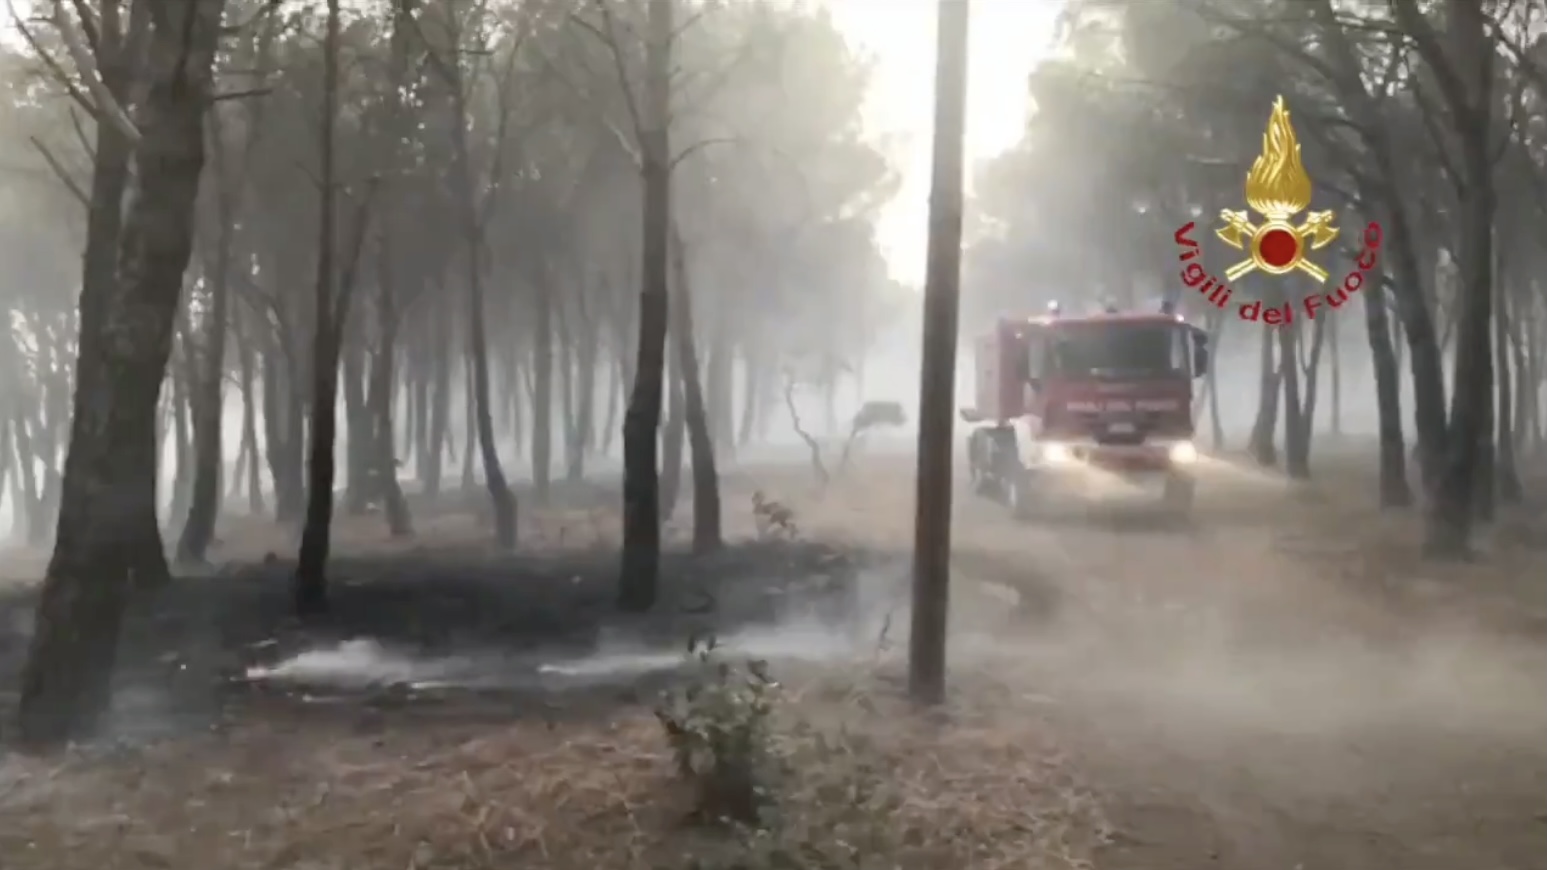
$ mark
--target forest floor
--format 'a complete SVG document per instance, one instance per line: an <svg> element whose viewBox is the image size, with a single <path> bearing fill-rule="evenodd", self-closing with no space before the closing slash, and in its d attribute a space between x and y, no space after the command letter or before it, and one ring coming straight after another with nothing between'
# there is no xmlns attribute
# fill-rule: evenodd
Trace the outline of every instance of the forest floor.
<svg viewBox="0 0 1547 870"><path fill-rule="evenodd" d="M287 620L289 536L258 519L232 518L222 526L221 568L181 579L138 604L126 632L112 741L51 757L0 757L0 867L200 870L537 867L558 870L773 866L751 856L783 847L809 867L862 866L839 857L844 841L880 867L1304 870L1542 870L1547 856L1547 510L1512 510L1486 532L1474 563L1435 567L1416 559L1414 520L1376 515L1367 457L1329 453L1318 458L1318 482L1295 487L1231 460L1210 459L1195 518L1176 524L1140 507L1109 503L1027 527L996 505L958 493L955 536L949 714L909 716L900 702L913 470L908 457L872 455L824 489L798 464L740 469L725 481L728 550L708 558L671 554L657 615L626 620L609 612L616 564L616 493L605 487L565 488L544 507L525 500L520 556L494 554L477 508L421 508L414 540L385 543L379 517L340 519L332 620L301 627ZM688 635L716 633L731 652L766 657L782 684L771 741L790 770L776 781L781 823L775 838L715 835L687 823L689 795L652 708L660 694L695 676L681 661ZM30 619L30 588L16 583L0 604L0 708L9 708ZM789 541L758 536L750 500L757 489L792 510L797 530ZM17 556L6 572L34 576L36 561ZM684 504L673 527L679 540L691 514Z"/></svg>

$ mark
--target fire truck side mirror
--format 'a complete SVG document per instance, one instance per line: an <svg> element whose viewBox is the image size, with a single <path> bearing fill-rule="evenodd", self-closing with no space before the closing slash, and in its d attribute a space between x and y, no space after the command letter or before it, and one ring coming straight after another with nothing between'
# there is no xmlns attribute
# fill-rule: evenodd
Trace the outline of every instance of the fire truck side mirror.
<svg viewBox="0 0 1547 870"><path fill-rule="evenodd" d="M1191 332L1193 351L1193 377L1202 377L1208 373L1210 359L1210 353L1208 343L1208 334L1203 330L1193 326Z"/></svg>

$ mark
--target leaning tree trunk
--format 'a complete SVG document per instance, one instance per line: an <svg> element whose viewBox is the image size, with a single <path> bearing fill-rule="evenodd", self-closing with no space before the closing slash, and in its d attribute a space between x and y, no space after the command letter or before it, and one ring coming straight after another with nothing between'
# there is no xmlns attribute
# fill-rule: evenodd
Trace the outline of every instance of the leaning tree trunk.
<svg viewBox="0 0 1547 870"><path fill-rule="evenodd" d="M672 0L649 0L646 76L647 129L640 130L642 166L642 247L637 359L634 382L624 421L623 539L618 604L624 611L643 612L654 606L657 595L661 541L657 439L660 426L669 302L669 255L671 158L669 128L673 26Z"/></svg>
<svg viewBox="0 0 1547 870"><path fill-rule="evenodd" d="M224 181L220 180L217 236L214 262L206 276L210 285L211 309L208 315L203 354L194 357L202 366L190 366L197 374L198 382L192 386L195 469L189 509L177 549L178 560L185 562L203 563L213 537L221 499L224 362L229 312L228 286L234 230L234 215ZM216 124L215 149L222 147ZM217 152L215 161L219 177L220 159ZM191 344L185 344L185 351L193 351Z"/></svg>
<svg viewBox="0 0 1547 870"><path fill-rule="evenodd" d="M467 145L465 94L461 80L453 74L450 84L456 111L453 127L453 145L459 189L459 205L466 245L469 356L472 382L469 399L488 493L490 497L496 542L501 549L513 549L517 543L517 504L502 469L498 454L490 401L490 381L485 316L481 227L473 186L472 168ZM464 468L471 467L471 456L464 456Z"/></svg>
<svg viewBox="0 0 1547 870"><path fill-rule="evenodd" d="M703 389L701 383L692 312L692 294L682 243L673 226L675 269L677 276L676 297L671 306L672 329L676 339L677 365L683 384L683 414L690 444L693 481L693 550L701 554L716 551L723 546L721 526L721 506L714 443Z"/></svg>
<svg viewBox="0 0 1547 870"><path fill-rule="evenodd" d="M21 680L20 737L30 743L58 742L90 732L109 706L111 678L124 608L136 571L147 565L144 519L147 502L153 505L156 482L155 439L157 400L171 350L173 324L192 247L194 206L204 163L203 116L211 97L213 64L224 5L220 0L192 3L146 0L149 21L144 80L133 115L140 128L135 177L124 204L115 280L95 302L95 329L82 328L69 452L67 456L55 548L38 603L35 628Z"/></svg>

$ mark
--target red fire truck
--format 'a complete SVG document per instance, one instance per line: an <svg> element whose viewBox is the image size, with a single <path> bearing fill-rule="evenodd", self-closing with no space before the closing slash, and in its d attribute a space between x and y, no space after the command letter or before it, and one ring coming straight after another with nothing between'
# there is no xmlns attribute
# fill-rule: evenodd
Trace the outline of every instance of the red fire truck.
<svg viewBox="0 0 1547 870"><path fill-rule="evenodd" d="M1114 477L1129 483L1157 483L1167 505L1179 511L1190 510L1194 492L1193 468L1199 457L1193 443L1192 386L1210 364L1207 333L1162 306L1161 311L1122 312L1110 306L1095 315L1064 316L1055 303L1043 317L1004 318L975 342L975 407L961 409L961 417L972 426L967 445L971 480L977 493L1006 501L1019 519L1032 519L1041 507L1053 507L1081 481Z"/></svg>

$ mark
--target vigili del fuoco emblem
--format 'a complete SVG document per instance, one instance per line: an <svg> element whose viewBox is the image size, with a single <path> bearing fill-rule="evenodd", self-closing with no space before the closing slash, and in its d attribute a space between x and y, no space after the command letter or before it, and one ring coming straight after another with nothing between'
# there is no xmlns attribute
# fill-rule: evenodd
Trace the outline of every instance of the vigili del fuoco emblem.
<svg viewBox="0 0 1547 870"><path fill-rule="evenodd" d="M1301 161L1301 150L1290 121L1290 115L1281 96L1275 100L1263 139L1263 151L1254 161L1244 183L1246 204L1265 220L1257 226L1250 222L1247 211L1221 210L1224 225L1215 231L1220 239L1236 249L1246 251L1250 257L1226 269L1225 278L1231 282L1255 270L1276 276L1299 270L1324 283L1329 272L1306 258L1307 250L1319 250L1338 238L1338 229L1333 226L1334 211L1310 211L1298 227L1290 221L1310 205L1313 185Z"/></svg>

